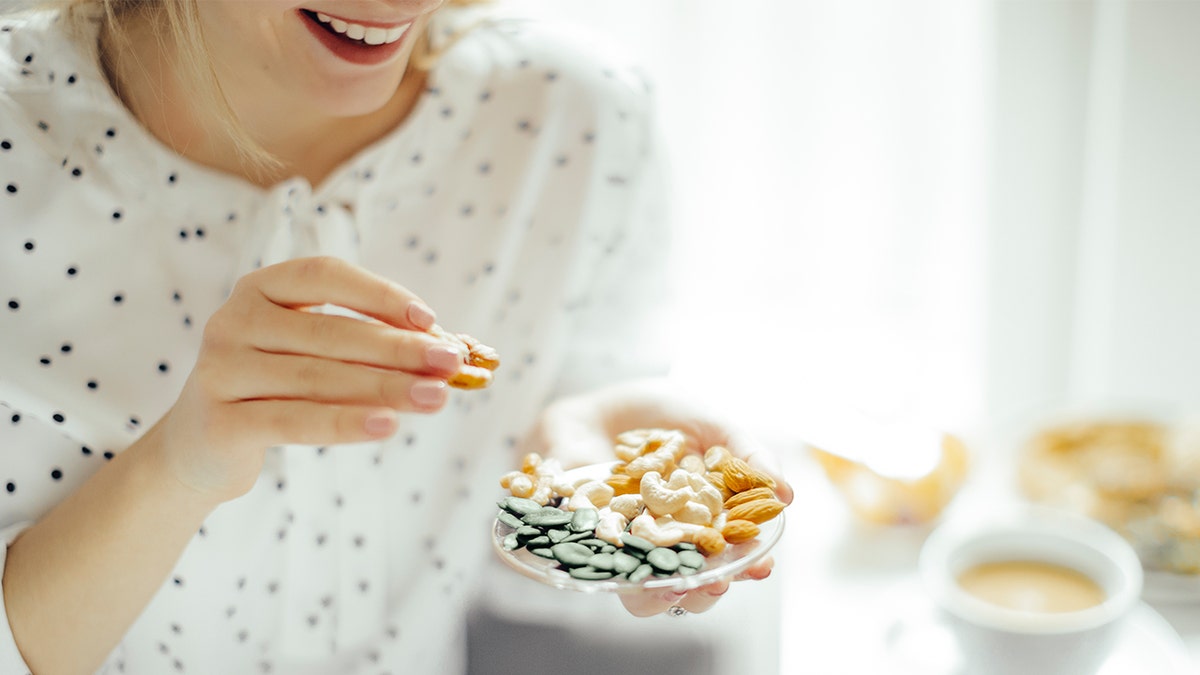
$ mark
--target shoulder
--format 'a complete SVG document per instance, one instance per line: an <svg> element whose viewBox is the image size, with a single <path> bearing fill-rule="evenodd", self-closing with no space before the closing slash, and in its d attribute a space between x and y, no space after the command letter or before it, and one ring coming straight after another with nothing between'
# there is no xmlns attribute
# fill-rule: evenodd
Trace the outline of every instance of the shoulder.
<svg viewBox="0 0 1200 675"><path fill-rule="evenodd" d="M15 95L29 91L39 91L54 84L57 78L54 66L63 63L64 56L76 57L75 43L67 27L67 22L55 11L33 11L15 14L0 14L0 90L9 95ZM64 72L63 78L70 76Z"/></svg>

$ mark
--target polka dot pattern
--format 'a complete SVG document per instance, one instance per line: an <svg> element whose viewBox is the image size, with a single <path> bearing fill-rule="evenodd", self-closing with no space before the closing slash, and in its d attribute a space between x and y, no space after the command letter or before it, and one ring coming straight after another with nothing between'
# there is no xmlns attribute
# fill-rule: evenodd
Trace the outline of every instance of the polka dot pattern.
<svg viewBox="0 0 1200 675"><path fill-rule="evenodd" d="M149 137L111 95L95 63L42 14L0 31L0 88L14 105L0 107L0 369L0 532L11 539L22 524L35 521L141 436L173 403L194 364L205 324L243 273L297 256L336 255L396 280L428 301L443 324L484 337L506 357L490 391L456 393L440 415L404 417L396 437L367 447L279 447L268 450L260 480L248 494L213 511L106 666L114 673L444 672L459 659L455 641L480 558L489 554L487 526L494 510L495 477L509 466L512 449L551 394L593 384L643 366L641 350L610 351L627 335L640 335L656 294L646 292L658 266L650 97L639 74L577 40L528 22L494 19L474 28L443 57L411 118L317 187L295 178L263 190L198 167ZM3 661L13 637L0 625L0 672L25 672L24 663ZM444 11L434 32L474 22Z"/></svg>

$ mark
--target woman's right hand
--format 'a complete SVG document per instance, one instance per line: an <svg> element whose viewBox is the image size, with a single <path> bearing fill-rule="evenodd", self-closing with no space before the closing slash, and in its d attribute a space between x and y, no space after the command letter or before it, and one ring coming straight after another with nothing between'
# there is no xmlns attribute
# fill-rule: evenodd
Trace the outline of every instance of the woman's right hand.
<svg viewBox="0 0 1200 675"><path fill-rule="evenodd" d="M292 260L251 272L239 280L227 301L207 322L197 362L174 405L156 427L163 466L182 484L221 502L247 493L258 477L267 447L289 443L316 445L361 442L387 437L397 430L397 412L435 412L447 401L446 378L457 371L464 354L427 332L436 321L431 310L406 288L336 258L321 257ZM307 311L324 303L348 308L377 321Z"/></svg>

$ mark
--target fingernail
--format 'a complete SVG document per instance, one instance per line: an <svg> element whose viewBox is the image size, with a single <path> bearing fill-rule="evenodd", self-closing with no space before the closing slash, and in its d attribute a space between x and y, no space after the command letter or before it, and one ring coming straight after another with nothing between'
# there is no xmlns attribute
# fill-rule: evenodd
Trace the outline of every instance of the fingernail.
<svg viewBox="0 0 1200 675"><path fill-rule="evenodd" d="M444 404L446 397L446 384L443 380L429 379L418 379L410 389L410 396L413 402L423 408L436 408Z"/></svg>
<svg viewBox="0 0 1200 675"><path fill-rule="evenodd" d="M432 310L422 303L413 301L409 306L407 312L408 319L417 327L423 330L427 330L434 325L436 318Z"/></svg>
<svg viewBox="0 0 1200 675"><path fill-rule="evenodd" d="M379 411L370 414L366 419L364 425L365 430L370 436L377 437L381 437L391 435L396 428L397 420L395 413L388 411Z"/></svg>
<svg viewBox="0 0 1200 675"><path fill-rule="evenodd" d="M449 372L455 372L464 362L464 357L460 351L447 345L430 345L426 351L426 360L428 365L435 370Z"/></svg>

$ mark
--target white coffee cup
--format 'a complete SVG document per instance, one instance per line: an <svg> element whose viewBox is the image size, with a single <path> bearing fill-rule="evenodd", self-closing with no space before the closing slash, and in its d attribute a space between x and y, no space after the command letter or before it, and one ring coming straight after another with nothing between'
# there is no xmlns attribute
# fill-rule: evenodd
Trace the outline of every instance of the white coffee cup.
<svg viewBox="0 0 1200 675"><path fill-rule="evenodd" d="M969 675L1094 675L1109 656L1124 620L1139 603L1143 582L1142 566L1132 547L1116 533L1095 521L1060 511L1032 507L981 521L948 522L933 532L922 549L919 564L922 583L938 609L941 620L953 631ZM1025 561L1069 568L1092 580L1104 592L1101 603L1075 611L1049 612L1007 608L978 598L959 585L960 575L980 564Z"/></svg>

